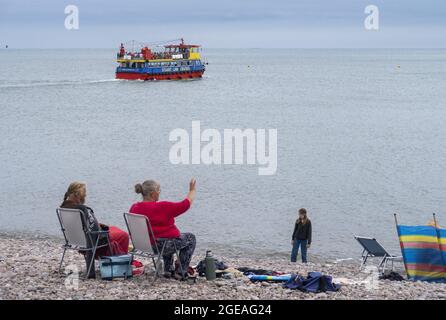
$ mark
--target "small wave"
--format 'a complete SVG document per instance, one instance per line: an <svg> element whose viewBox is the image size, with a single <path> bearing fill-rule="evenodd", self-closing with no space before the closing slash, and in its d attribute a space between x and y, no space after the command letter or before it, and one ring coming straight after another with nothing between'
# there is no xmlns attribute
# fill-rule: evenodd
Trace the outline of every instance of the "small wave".
<svg viewBox="0 0 446 320"><path fill-rule="evenodd" d="M114 82L118 82L121 80L119 79L107 79L103 80L95 80L85 82L87 83L93 83L91 84L98 83L103 83Z"/></svg>
<svg viewBox="0 0 446 320"><path fill-rule="evenodd" d="M36 87L57 86L80 85L96 84L114 82L121 81L118 79L104 79L102 80L90 80L68 81L53 81L55 82L47 81L40 81L28 83L7 84L1 85L0 84L0 89L7 88L29 88Z"/></svg>
<svg viewBox="0 0 446 320"><path fill-rule="evenodd" d="M353 258L337 258L339 259L335 259L334 262L336 264L342 262L348 261L352 261L355 259Z"/></svg>

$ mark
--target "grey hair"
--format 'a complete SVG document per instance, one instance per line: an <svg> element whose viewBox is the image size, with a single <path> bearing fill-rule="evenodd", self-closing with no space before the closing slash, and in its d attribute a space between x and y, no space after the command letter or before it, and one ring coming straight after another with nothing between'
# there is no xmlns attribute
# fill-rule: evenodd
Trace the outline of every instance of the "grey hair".
<svg viewBox="0 0 446 320"><path fill-rule="evenodd" d="M154 180L146 180L141 184L139 183L135 185L135 192L138 194L142 194L143 197L145 197L151 194L151 192L158 191L159 187L160 187L159 183Z"/></svg>

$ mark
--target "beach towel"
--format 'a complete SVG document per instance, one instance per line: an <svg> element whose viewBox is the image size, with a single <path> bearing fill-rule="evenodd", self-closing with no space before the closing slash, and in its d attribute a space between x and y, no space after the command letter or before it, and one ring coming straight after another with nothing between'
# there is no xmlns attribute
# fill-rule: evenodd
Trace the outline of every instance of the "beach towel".
<svg viewBox="0 0 446 320"><path fill-rule="evenodd" d="M287 282L283 284L283 287L294 290L300 290L300 291L313 293L330 291L334 292L339 290L341 286L340 284L333 284L331 276L323 275L319 272L309 272L307 278L296 274L292 274L290 278Z"/></svg>
<svg viewBox="0 0 446 320"><path fill-rule="evenodd" d="M290 275L271 276L269 275L248 275L248 277L251 281L255 282L256 281L273 281L280 282L289 281L291 277Z"/></svg>
<svg viewBox="0 0 446 320"><path fill-rule="evenodd" d="M282 274L284 273L271 270L259 269L254 269L246 267L238 267L240 268L236 268L245 275L260 275L275 276L284 275Z"/></svg>

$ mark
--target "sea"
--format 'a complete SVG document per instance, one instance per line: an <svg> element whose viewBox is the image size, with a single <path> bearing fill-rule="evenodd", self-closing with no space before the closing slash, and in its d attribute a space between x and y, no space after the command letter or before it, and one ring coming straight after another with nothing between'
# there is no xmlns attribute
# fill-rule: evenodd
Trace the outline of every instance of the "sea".
<svg viewBox="0 0 446 320"><path fill-rule="evenodd" d="M161 200L180 201L187 195L189 179L197 179L197 197L190 210L175 220L181 231L196 234L200 255L208 248L218 255L288 258L291 248L290 241L299 208L306 208L313 227L313 241L308 258L344 259L360 257L361 249L353 235L375 237L389 252L397 254L399 249L394 213L400 224L427 224L435 212L439 224L446 225L446 49L205 49L206 71L202 79L182 81L135 81L115 80L116 49L0 50L0 233L62 236L55 211L71 181L84 181L87 185L87 202L101 222L125 228L123 215L138 198L133 186L151 178L161 182ZM182 129L191 133L193 121L200 121L201 130L214 129L222 133L226 129L277 130L277 170L272 175L259 175L257 164L174 164L168 156L174 144L169 138L173 130Z"/></svg>

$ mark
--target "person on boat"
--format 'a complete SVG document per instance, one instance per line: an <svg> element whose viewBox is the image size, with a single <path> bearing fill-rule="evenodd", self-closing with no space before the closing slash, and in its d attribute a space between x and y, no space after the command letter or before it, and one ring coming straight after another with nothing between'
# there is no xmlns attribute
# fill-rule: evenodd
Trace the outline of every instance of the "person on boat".
<svg viewBox="0 0 446 320"><path fill-rule="evenodd" d="M69 186L64 196L63 202L60 206L61 208L80 209L84 216L84 229L91 231L108 231L108 235L110 244L110 248L104 247L97 250L95 258L89 250L84 256L88 267L92 259L102 256L119 255L128 253L129 239L128 233L114 226L109 226L99 223L94 214L93 210L85 204L87 192L86 191L86 184L79 182L72 182ZM102 234L99 240L99 245L107 244L107 237ZM95 275L94 260L88 278L95 278ZM93 237L92 241L96 241L97 237ZM93 244L88 243L89 246ZM87 239L88 242L91 240Z"/></svg>
<svg viewBox="0 0 446 320"><path fill-rule="evenodd" d="M147 180L141 184L139 183L135 185L135 192L142 195L142 201L132 205L130 209L130 213L139 214L147 216L151 224L155 239L162 238L164 240L156 240L156 243L152 242L153 248L161 251L165 241L167 241L163 254L164 266L164 273L165 277L174 277L178 279L183 279L187 278L187 273L192 256L196 246L196 238L194 234L190 233L181 233L175 224L175 218L186 212L191 206L195 198L196 192L196 179L191 179L188 193L185 199L179 202L159 201L161 189L159 183L153 180ZM175 241L176 246L179 251L179 262L182 268L173 265L173 260L175 251L172 240ZM181 275L181 269L184 271Z"/></svg>
<svg viewBox="0 0 446 320"><path fill-rule="evenodd" d="M119 56L122 57L124 57L125 53L125 49L123 43L121 43Z"/></svg>
<svg viewBox="0 0 446 320"><path fill-rule="evenodd" d="M312 227L310 219L308 218L306 209L302 208L298 212L298 218L295 224L294 231L293 231L291 243L292 247L291 258L291 262L296 262L299 249L299 246L301 249L301 257L303 263L307 263L307 250L310 246L312 241Z"/></svg>

